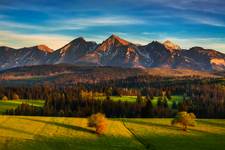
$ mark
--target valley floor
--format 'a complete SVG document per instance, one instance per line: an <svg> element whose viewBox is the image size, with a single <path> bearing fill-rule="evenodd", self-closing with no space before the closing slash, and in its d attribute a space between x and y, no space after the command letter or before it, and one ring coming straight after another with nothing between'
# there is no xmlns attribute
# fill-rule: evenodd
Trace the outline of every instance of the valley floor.
<svg viewBox="0 0 225 150"><path fill-rule="evenodd" d="M170 125L171 119L110 119L108 122L108 128L105 134L100 136L95 134L93 129L87 127L87 119L83 118L44 117L36 117L14 116L0 116L0 150L96 150L118 150L146 149L155 150L216 150L225 149L225 120L207 120L205 119L197 121L197 127L191 127L188 132L184 132L178 127L174 127Z"/></svg>

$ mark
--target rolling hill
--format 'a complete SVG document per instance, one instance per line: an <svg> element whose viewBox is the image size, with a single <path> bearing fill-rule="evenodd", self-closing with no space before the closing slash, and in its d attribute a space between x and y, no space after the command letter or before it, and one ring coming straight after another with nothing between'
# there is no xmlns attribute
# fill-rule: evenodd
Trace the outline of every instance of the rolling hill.
<svg viewBox="0 0 225 150"><path fill-rule="evenodd" d="M80 66L64 64L60 64L56 65L41 65L21 67L14 68L6 70L0 71L0 85L12 85L28 83L31 84L38 83L46 83L44 82L55 83L61 85L81 83L88 83L93 84L105 81L118 80L123 80L134 77L143 76L152 76L166 78L177 78L177 80L187 77L191 79L192 78L216 78L222 76L222 74L216 73L216 74L204 71L200 71L185 69L180 69L158 68L149 68L145 69L141 68L126 68L116 67L94 66L86 66L80 65Z"/></svg>
<svg viewBox="0 0 225 150"><path fill-rule="evenodd" d="M122 150L126 149L133 150L142 150L146 149L153 150L202 150L223 149L225 144L225 121L216 119L203 119L197 120L197 126L189 128L189 131L184 133L179 127L171 126L170 123L171 119L123 119L125 120L117 119L109 119L108 123L108 127L105 134L100 136L94 133L94 129L87 127L87 119L83 118L44 117L36 117L14 116L0 116L0 123L1 121L0 130L1 134L0 143L0 149L21 150L37 150L41 149L50 150L65 150L63 149L72 150L87 150L85 149L94 150L116 150L114 149Z"/></svg>

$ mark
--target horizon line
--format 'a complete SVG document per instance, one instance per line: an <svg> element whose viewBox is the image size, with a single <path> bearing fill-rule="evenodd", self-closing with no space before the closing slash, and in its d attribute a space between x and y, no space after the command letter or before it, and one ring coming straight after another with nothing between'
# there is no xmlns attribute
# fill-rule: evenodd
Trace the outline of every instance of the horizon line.
<svg viewBox="0 0 225 150"><path fill-rule="evenodd" d="M95 40L97 41L91 39L84 36L78 36L75 38L69 40L71 41L69 41L65 44L64 44L58 48L54 49L56 48L50 48L52 47L47 44L41 43L40 44L36 44L29 46L15 47L17 46L10 46L6 44L4 45L0 45L0 47L6 47L16 49L16 50L24 48L29 48L37 46L46 46L50 49L54 51L58 50L62 48L73 41L80 38L84 39L87 42L94 42L99 45L100 44L104 42L104 41L108 39L112 36L119 37L119 38L128 42L135 45L140 46L145 46L153 42L158 42L162 44L164 44L164 42L168 41L172 43L181 47L181 50L188 50L194 47L200 47L204 49L213 50L220 52L225 54L225 52L222 52L216 49L210 48L206 48L200 45L191 46L188 48L183 48L183 45L178 44L172 40L168 39L160 40L149 40L149 42L145 43L138 43L131 40L128 40L124 38L121 38L121 36L114 34L112 34L106 38L102 40L100 41L102 42L96 42L99 40Z"/></svg>

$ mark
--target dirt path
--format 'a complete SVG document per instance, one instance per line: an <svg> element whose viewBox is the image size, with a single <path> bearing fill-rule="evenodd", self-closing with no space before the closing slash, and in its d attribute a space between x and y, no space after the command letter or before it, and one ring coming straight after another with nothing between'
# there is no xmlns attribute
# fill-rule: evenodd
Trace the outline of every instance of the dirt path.
<svg viewBox="0 0 225 150"><path fill-rule="evenodd" d="M144 146L146 150L156 150L155 146L152 144L150 144L145 142L144 139L143 139L139 136L135 134L135 132L126 125L125 120L126 119L122 119L122 122L124 126L134 137L138 142Z"/></svg>

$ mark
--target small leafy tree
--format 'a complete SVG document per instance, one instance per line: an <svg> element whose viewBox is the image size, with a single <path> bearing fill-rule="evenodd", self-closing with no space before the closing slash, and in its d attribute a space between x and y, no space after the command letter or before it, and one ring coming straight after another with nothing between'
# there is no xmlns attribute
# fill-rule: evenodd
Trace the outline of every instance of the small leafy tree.
<svg viewBox="0 0 225 150"><path fill-rule="evenodd" d="M15 93L14 93L12 97L14 101L15 100L19 100L19 95Z"/></svg>
<svg viewBox="0 0 225 150"><path fill-rule="evenodd" d="M8 99L8 97L7 96L3 96L2 99L3 101L7 101Z"/></svg>
<svg viewBox="0 0 225 150"><path fill-rule="evenodd" d="M88 119L88 125L89 127L93 127L96 128L96 133L99 134L103 134L105 131L107 127L107 121L104 114L100 113L95 114L91 115Z"/></svg>
<svg viewBox="0 0 225 150"><path fill-rule="evenodd" d="M188 113L184 111L182 112L178 112L177 116L172 120L171 124L174 125L179 124L183 126L183 130L186 131L187 131L187 127L190 126L195 126L195 122L196 116L195 117L194 113Z"/></svg>

